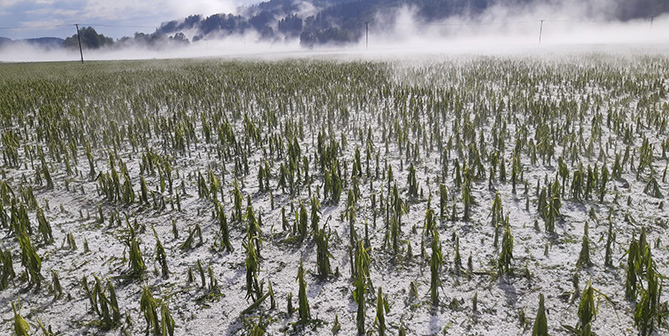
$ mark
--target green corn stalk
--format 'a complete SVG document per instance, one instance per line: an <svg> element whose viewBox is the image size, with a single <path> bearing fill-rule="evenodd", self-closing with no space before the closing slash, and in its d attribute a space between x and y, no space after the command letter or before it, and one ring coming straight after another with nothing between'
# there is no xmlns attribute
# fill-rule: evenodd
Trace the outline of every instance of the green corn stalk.
<svg viewBox="0 0 669 336"><path fill-rule="evenodd" d="M539 293L539 306L536 319L535 320L532 333L532 336L548 336L548 331L547 320L544 303L544 297L543 293Z"/></svg>
<svg viewBox="0 0 669 336"><path fill-rule="evenodd" d="M59 277L58 273L54 270L52 270L52 283L54 295L54 300L56 300L62 297L63 293L61 283L60 285Z"/></svg>
<svg viewBox="0 0 669 336"><path fill-rule="evenodd" d="M352 179L351 183L351 187L349 190L349 194L353 196L354 202L357 202L361 195L358 178L357 176L353 176Z"/></svg>
<svg viewBox="0 0 669 336"><path fill-rule="evenodd" d="M265 185L264 182L266 178L266 173L263 165L261 163L259 166L258 176L257 174L258 182L258 187L260 192L263 192L269 189L269 185Z"/></svg>
<svg viewBox="0 0 669 336"><path fill-rule="evenodd" d="M296 278L298 282L299 286L298 301L299 299L299 323L308 323L311 319L310 311L309 309L309 305L306 293L306 283L304 279L304 270L302 260L298 269L298 273Z"/></svg>
<svg viewBox="0 0 669 336"><path fill-rule="evenodd" d="M604 197L606 193L606 184L608 183L609 179L609 171L605 164L602 169L602 174L600 179L599 194L599 202L602 203L604 199Z"/></svg>
<svg viewBox="0 0 669 336"><path fill-rule="evenodd" d="M353 167L352 171L353 171L352 175L355 176L361 176L362 174L361 155L360 151L358 147L356 147L354 157Z"/></svg>
<svg viewBox="0 0 669 336"><path fill-rule="evenodd" d="M660 188L658 183L654 176L651 175L651 176L648 183L647 184L644 189L644 193L645 193L655 198L662 199L663 195Z"/></svg>
<svg viewBox="0 0 669 336"><path fill-rule="evenodd" d="M353 225L355 223L356 217L356 203L354 195L352 189L351 191L349 188L347 200L348 199L346 208L345 212L346 216L348 219L349 225Z"/></svg>
<svg viewBox="0 0 669 336"><path fill-rule="evenodd" d="M109 330L113 328L113 322L111 313L110 309L111 303L103 289L101 281L96 275L95 277L95 284L93 288L93 296L97 298L97 302L99 302L99 309L96 310L101 318L102 316L102 330Z"/></svg>
<svg viewBox="0 0 669 336"><path fill-rule="evenodd" d="M456 157L454 164L455 168L453 169L455 170L454 177L454 183L456 187L456 188L460 188L462 184L461 170L460 167L459 161Z"/></svg>
<svg viewBox="0 0 669 336"><path fill-rule="evenodd" d="M193 283L194 281L194 277L193 272L191 267L188 267L187 274L187 283Z"/></svg>
<svg viewBox="0 0 669 336"><path fill-rule="evenodd" d="M210 168L208 173L208 177L210 184L209 191L210 189L211 198L213 202L217 202L218 201L218 197L217 195L218 191L220 188L218 179L215 176L212 169Z"/></svg>
<svg viewBox="0 0 669 336"><path fill-rule="evenodd" d="M91 310L97 314L99 315L100 313L98 307L97 301L97 297L94 292L90 289L87 278L85 275L82 278L82 286L89 300L89 302L91 306Z"/></svg>
<svg viewBox="0 0 669 336"><path fill-rule="evenodd" d="M507 219L504 229L504 234L502 240L502 246L500 254L498 261L498 270L500 275L509 274L511 273L511 262L513 258L513 242L514 238L512 237L510 226Z"/></svg>
<svg viewBox="0 0 669 336"><path fill-rule="evenodd" d="M293 296L292 292L290 292L287 297L287 314L291 316L294 311L294 309L292 301Z"/></svg>
<svg viewBox="0 0 669 336"><path fill-rule="evenodd" d="M254 324L249 335L252 336L263 336L265 335L265 331L263 327L260 325L260 321L258 324Z"/></svg>
<svg viewBox="0 0 669 336"><path fill-rule="evenodd" d="M358 240L357 247L355 253L355 275L353 297L358 306L356 317L358 334L363 336L365 333L365 294L367 286L371 286L369 266L370 264L369 256L362 240Z"/></svg>
<svg viewBox="0 0 669 336"><path fill-rule="evenodd" d="M365 335L365 300L366 280L362 272L358 273L354 282L354 287L353 296L354 300L358 305L356 317L358 335Z"/></svg>
<svg viewBox="0 0 669 336"><path fill-rule="evenodd" d="M274 292L272 287L272 283L270 280L268 283L268 293L270 297L270 309L272 310L276 309L277 304L276 303Z"/></svg>
<svg viewBox="0 0 669 336"><path fill-rule="evenodd" d="M91 150L90 144L87 141L85 148L85 153L87 157L89 164L89 172L88 176L91 181L95 178L96 174L95 167L95 163Z"/></svg>
<svg viewBox="0 0 669 336"><path fill-rule="evenodd" d="M161 266L162 277L166 280L169 276L169 272L166 254L165 250L152 223L151 227L153 232L156 239L156 246L155 248L156 254L155 258Z"/></svg>
<svg viewBox="0 0 669 336"><path fill-rule="evenodd" d="M340 172L339 163L337 159L333 159L333 164L331 172L331 184L330 193L331 199L335 204L339 203L341 197L342 187L342 181L340 177Z"/></svg>
<svg viewBox="0 0 669 336"><path fill-rule="evenodd" d="M253 207L250 203L250 199L249 199L247 208L246 213L244 217L246 221L247 225L247 237L259 237L262 233L260 226L260 221L256 217ZM257 245L257 253L260 254L260 249L259 240L256 240Z"/></svg>
<svg viewBox="0 0 669 336"><path fill-rule="evenodd" d="M545 220L547 216L548 209L547 196L546 188L542 188L540 192L538 194L537 207L538 213L541 218ZM537 182L537 191L539 186L538 181Z"/></svg>
<svg viewBox="0 0 669 336"><path fill-rule="evenodd" d="M239 188L239 184L235 178L233 181L233 188L232 193L233 199L233 203L234 215L235 213L234 219L241 221L242 219L242 207L243 197Z"/></svg>
<svg viewBox="0 0 669 336"><path fill-rule="evenodd" d="M202 175L198 170L198 184L197 182L198 188L198 194L199 198L209 198L210 194L206 181Z"/></svg>
<svg viewBox="0 0 669 336"><path fill-rule="evenodd" d="M656 266L653 260L649 245L645 242L645 227L642 231L642 235L639 239L639 245L644 247L637 258L637 275L645 274L646 286L640 285L640 297L635 308L634 319L634 323L640 334L644 336L653 334L656 328L666 327L665 319L669 312L665 304L660 303L662 288L661 280L662 276L657 274Z"/></svg>
<svg viewBox="0 0 669 336"><path fill-rule="evenodd" d="M581 201L582 188L584 183L583 180L583 172L581 171L582 167L580 163L578 169L574 172L573 176L572 187L572 198L577 201Z"/></svg>
<svg viewBox="0 0 669 336"><path fill-rule="evenodd" d="M389 313L390 309L387 301L383 295L382 288L379 286L377 296L377 312L375 322L376 327L378 332L380 336L384 336L386 332L385 318L385 314Z"/></svg>
<svg viewBox="0 0 669 336"><path fill-rule="evenodd" d="M196 267L200 275L201 281L201 287L204 288L206 287L206 279L205 272L203 268L200 260L198 259L196 263Z"/></svg>
<svg viewBox="0 0 669 336"><path fill-rule="evenodd" d="M316 196L312 196L311 199L311 228L313 232L317 232L319 230L318 226L320 219L320 202L318 198Z"/></svg>
<svg viewBox="0 0 669 336"><path fill-rule="evenodd" d="M633 237L629 248L627 252L628 256L626 277L625 292L626 297L628 300L632 300L636 299L638 287L638 283L637 274L641 274L642 270L639 262L640 258L639 244Z"/></svg>
<svg viewBox="0 0 669 336"><path fill-rule="evenodd" d="M586 200L590 200L592 191L596 186L596 182L595 180L598 175L598 168L596 164L595 166L595 170L593 171L589 164L587 170L587 179L586 179L584 195Z"/></svg>
<svg viewBox="0 0 669 336"><path fill-rule="evenodd" d="M75 239L72 233L69 233L67 236L67 241L69 249L75 251L73 250L77 250L76 240Z"/></svg>
<svg viewBox="0 0 669 336"><path fill-rule="evenodd" d="M146 269L146 266L144 262L137 238L132 238L129 244L129 261L131 273L132 277L139 277L143 274Z"/></svg>
<svg viewBox="0 0 669 336"><path fill-rule="evenodd" d="M47 220L42 209L38 207L37 211L38 229L42 236L43 240L45 244L50 244L54 242L51 226Z"/></svg>
<svg viewBox="0 0 669 336"><path fill-rule="evenodd" d="M193 248L194 236L195 238L196 231L189 228L189 234L187 238L179 247L182 250L189 250Z"/></svg>
<svg viewBox="0 0 669 336"><path fill-rule="evenodd" d="M584 229L584 234L582 240L582 244L581 249L577 263L577 267L589 267L593 264L590 259L590 253L588 233L588 224L586 221Z"/></svg>
<svg viewBox="0 0 669 336"><path fill-rule="evenodd" d="M148 190L144 176L140 176L140 202L143 204L149 204L148 195Z"/></svg>
<svg viewBox="0 0 669 336"><path fill-rule="evenodd" d="M256 245L254 241L258 239L257 237L249 237L247 242L243 245L246 251L246 259L245 263L246 273L246 290L247 288L246 298L252 298L254 302L262 296L258 282L259 264L259 256L256 250Z"/></svg>
<svg viewBox="0 0 669 336"><path fill-rule="evenodd" d="M163 300L160 303L161 318L160 322L160 326L161 336L174 336L174 330L175 324L174 320L171 315L168 304Z"/></svg>
<svg viewBox="0 0 669 336"><path fill-rule="evenodd" d="M210 293L217 293L219 292L217 278L216 280L215 275L212 267L210 264L207 268L207 273L209 277L209 285L208 289Z"/></svg>
<svg viewBox="0 0 669 336"><path fill-rule="evenodd" d="M37 320L38 325L44 336L55 336L55 335L51 330L51 326L46 327L43 323L38 317Z"/></svg>
<svg viewBox="0 0 669 336"><path fill-rule="evenodd" d="M466 222L470 217L470 209L474 201L473 196L471 193L471 178L472 174L470 168L466 164L464 170L463 176L464 174L464 180L461 186L462 201L464 206L464 211L463 218Z"/></svg>
<svg viewBox="0 0 669 336"><path fill-rule="evenodd" d="M32 234L32 228L28 216L28 211L24 203L19 201L21 203L17 205L16 199L12 201L11 212L11 228L15 234L19 235L25 231L30 235Z"/></svg>
<svg viewBox="0 0 669 336"><path fill-rule="evenodd" d="M341 328L341 324L339 322L338 318L338 314L335 315L335 321L334 319L333 325L331 329L332 334L335 335L339 332Z"/></svg>
<svg viewBox="0 0 669 336"><path fill-rule="evenodd" d="M472 300L472 311L473 313L477 313L478 311L478 292L475 292L475 293Z"/></svg>
<svg viewBox="0 0 669 336"><path fill-rule="evenodd" d="M548 203L546 210L546 217L545 219L546 231L550 233L555 233L555 224L557 219L560 214L561 202L560 193L560 189L559 185L556 181L553 185L551 193L551 199Z"/></svg>
<svg viewBox="0 0 669 336"><path fill-rule="evenodd" d="M460 244L459 243L459 238L456 234L455 240L455 244L454 263L454 270L455 274L460 274L460 273L462 269L462 261L459 249Z"/></svg>
<svg viewBox="0 0 669 336"><path fill-rule="evenodd" d="M44 176L47 184L46 186L46 190L52 190L54 187L53 181L47 165L44 162L42 165L42 173Z"/></svg>
<svg viewBox="0 0 669 336"><path fill-rule="evenodd" d="M447 216L448 206L447 201L448 203L448 192L445 184L440 184L439 189L439 194L440 200L439 204L440 210L440 219L443 219L442 220Z"/></svg>
<svg viewBox="0 0 669 336"><path fill-rule="evenodd" d="M613 224L612 220L609 220L609 224L607 238L606 242L605 259L605 266L608 267L613 267L613 256L612 258L613 250L612 252L613 246L614 237L613 232Z"/></svg>
<svg viewBox="0 0 669 336"><path fill-rule="evenodd" d="M176 225L176 220L173 219L172 222L172 231L174 239L178 239L178 229Z"/></svg>
<svg viewBox="0 0 669 336"><path fill-rule="evenodd" d="M516 185L519 175L518 177L519 174L522 170L520 162L520 157L519 153L515 150L512 156L512 172L511 176L512 184L512 193L515 194L516 192Z"/></svg>
<svg viewBox="0 0 669 336"><path fill-rule="evenodd" d="M491 222L491 226L496 227L497 223L503 219L503 209L501 199L499 192L497 192L493 201L490 213L489 213L488 217L492 217Z"/></svg>
<svg viewBox="0 0 669 336"><path fill-rule="evenodd" d="M30 326L20 314L20 298L19 300L18 309L14 302L11 302L14 313L14 332L16 336L30 336Z"/></svg>
<svg viewBox="0 0 669 336"><path fill-rule="evenodd" d="M578 311L579 322L577 324L576 329L581 336L589 336L593 321L595 317L597 312L595 308L594 295L594 291L589 280L581 296Z"/></svg>
<svg viewBox="0 0 669 336"><path fill-rule="evenodd" d="M424 234L425 236L429 236L436 227L436 221L434 213L434 210L433 210L428 206L425 212L424 225Z"/></svg>
<svg viewBox="0 0 669 336"><path fill-rule="evenodd" d="M161 327L159 323L157 310L158 304L155 299L154 299L150 289L148 287L144 287L140 299L140 310L143 314L147 325L146 330L147 336L152 328L155 335L161 335Z"/></svg>
<svg viewBox="0 0 669 336"><path fill-rule="evenodd" d="M26 268L26 272L29 276L29 285L37 285L38 289L41 285L42 276L41 273L41 260L31 243L27 232L24 230L19 233L17 238L18 238L21 251L21 263Z"/></svg>
<svg viewBox="0 0 669 336"><path fill-rule="evenodd" d="M219 229L221 233L221 237L222 243L226 250L230 252L233 251L232 245L230 241L230 236L227 218L223 207L219 202L218 213Z"/></svg>
<svg viewBox="0 0 669 336"><path fill-rule="evenodd" d="M3 252L0 249L0 261L2 264L2 269L0 275L0 290L7 289L10 279L12 282L16 275L14 271L12 258L11 251L7 250Z"/></svg>
<svg viewBox="0 0 669 336"><path fill-rule="evenodd" d="M438 288L441 284L439 273L443 262L442 249L441 244L439 240L439 235L437 231L433 232L432 249L432 255L430 261L431 278L430 283L430 291L431 303L435 306L439 304L438 292Z"/></svg>
<svg viewBox="0 0 669 336"><path fill-rule="evenodd" d="M127 169L124 164L122 167L122 174L124 178L124 182L121 188L121 200L125 205L129 205L133 203L135 199L135 193L132 187L132 183L128 173Z"/></svg>
<svg viewBox="0 0 669 336"><path fill-rule="evenodd" d="M121 315L116 294L115 289L113 285L109 280L107 284L107 289L109 293L109 301L110 307L112 311L112 322L114 327L119 326L121 322Z"/></svg>
<svg viewBox="0 0 669 336"><path fill-rule="evenodd" d="M300 238L300 240L302 240L306 237L308 228L308 215L307 210L304 204L300 201L299 206L299 213L298 230L298 234Z"/></svg>
<svg viewBox="0 0 669 336"><path fill-rule="evenodd" d="M330 259L334 258L329 251L329 242L331 235L330 230L326 233L324 228L322 228L316 232L315 238L317 247L317 266L319 278L322 280L325 280L332 273L330 263Z"/></svg>
<svg viewBox="0 0 669 336"><path fill-rule="evenodd" d="M418 183L416 177L416 171L414 166L412 162L409 167L409 175L408 173L407 181L408 195L413 198L417 198L418 196Z"/></svg>

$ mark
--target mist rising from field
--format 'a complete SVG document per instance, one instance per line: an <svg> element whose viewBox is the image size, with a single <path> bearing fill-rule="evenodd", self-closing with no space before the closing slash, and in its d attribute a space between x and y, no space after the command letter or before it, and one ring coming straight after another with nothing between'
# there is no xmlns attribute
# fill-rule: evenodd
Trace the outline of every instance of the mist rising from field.
<svg viewBox="0 0 669 336"><path fill-rule="evenodd" d="M567 7L558 7L538 6L522 11L501 7L493 7L475 19L456 17L443 21L426 24L415 20L415 9L406 7L393 13L393 16L377 16L375 25L383 29L374 30L370 27L369 50L378 53L389 52L404 53L465 52L504 52L527 48L566 47L572 46L579 50L588 47L600 48L605 47L612 48L626 46L647 47L653 49L665 49L669 44L669 15L655 17L652 22L647 19L619 22L606 21L604 11L582 6L575 5ZM588 14L594 11L599 15Z"/></svg>
<svg viewBox="0 0 669 336"><path fill-rule="evenodd" d="M298 39L286 40L264 41L255 33L198 41L184 47L173 47L158 49L143 47L133 47L114 50L84 50L84 59L90 60L157 59L212 57L263 58L306 57L316 55L346 55L356 57L380 57L418 54L485 53L514 53L532 50L622 50L639 49L662 52L669 51L669 15L655 17L652 22L646 19L624 22L612 22L605 20L611 9L611 1L585 3L573 2L559 6L530 6L523 9L495 6L473 19L466 16L455 17L439 22L424 23L416 19L416 8L407 7L384 13L379 13L369 26L369 38L366 42L363 26L361 40L356 44L345 46L322 46L311 49L301 47ZM76 61L80 59L79 50L44 50L28 45L16 45L0 50L0 62L67 61Z"/></svg>

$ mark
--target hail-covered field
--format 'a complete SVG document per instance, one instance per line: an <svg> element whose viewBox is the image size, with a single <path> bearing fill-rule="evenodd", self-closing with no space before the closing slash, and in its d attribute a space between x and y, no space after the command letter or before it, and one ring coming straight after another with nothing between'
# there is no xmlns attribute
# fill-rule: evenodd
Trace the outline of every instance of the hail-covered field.
<svg viewBox="0 0 669 336"><path fill-rule="evenodd" d="M263 60L196 60L0 65L0 128L2 153L0 191L0 333L26 335L137 334L188 335L374 334L383 335L569 335L666 334L667 298L661 293L669 268L667 154L669 150L669 59L665 54L536 52L528 55L464 55L355 60L347 58Z"/></svg>

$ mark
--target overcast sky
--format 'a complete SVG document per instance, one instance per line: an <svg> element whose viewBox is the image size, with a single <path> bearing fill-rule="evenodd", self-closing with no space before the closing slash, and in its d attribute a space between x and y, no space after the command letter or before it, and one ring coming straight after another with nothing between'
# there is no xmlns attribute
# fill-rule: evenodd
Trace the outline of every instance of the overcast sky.
<svg viewBox="0 0 669 336"><path fill-rule="evenodd" d="M95 27L98 32L110 37L117 38L124 36L131 36L136 32L152 33L163 22L182 18L194 14L202 14L206 16L217 13L234 13L239 6L257 3L264 0L0 0L0 37L6 37L16 39L40 37L59 37L63 38L73 35L76 31L73 24L78 23Z"/></svg>

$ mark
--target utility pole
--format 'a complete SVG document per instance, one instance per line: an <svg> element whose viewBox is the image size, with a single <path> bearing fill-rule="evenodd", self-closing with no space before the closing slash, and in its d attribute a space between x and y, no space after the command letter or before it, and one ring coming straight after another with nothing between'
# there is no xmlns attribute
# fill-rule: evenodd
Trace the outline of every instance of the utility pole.
<svg viewBox="0 0 669 336"><path fill-rule="evenodd" d="M543 24L545 20L540 20L540 29L539 40L539 44L541 44L542 37L543 25Z"/></svg>
<svg viewBox="0 0 669 336"><path fill-rule="evenodd" d="M75 24L75 26L77 31L77 35L80 52L81 58L81 62L83 65L84 61L83 52L81 42L80 33L78 25L79 24Z"/></svg>
<svg viewBox="0 0 669 336"><path fill-rule="evenodd" d="M650 29L652 30L654 18L654 16L651 16L650 19Z"/></svg>
<svg viewBox="0 0 669 336"><path fill-rule="evenodd" d="M366 32L366 50L368 50L368 22L365 22Z"/></svg>

